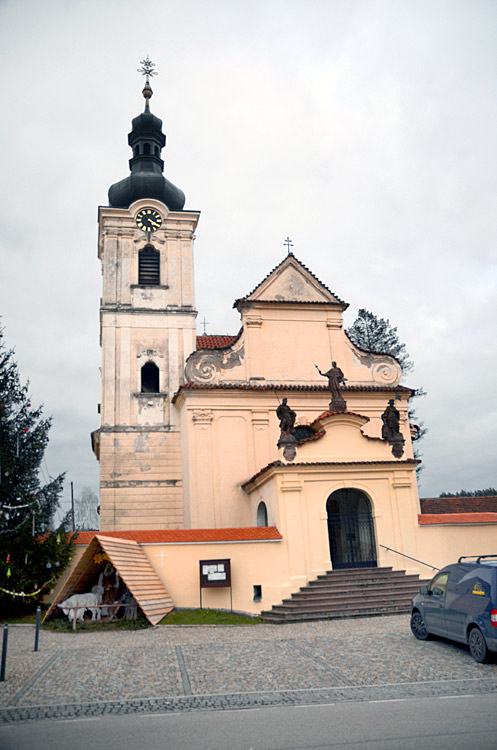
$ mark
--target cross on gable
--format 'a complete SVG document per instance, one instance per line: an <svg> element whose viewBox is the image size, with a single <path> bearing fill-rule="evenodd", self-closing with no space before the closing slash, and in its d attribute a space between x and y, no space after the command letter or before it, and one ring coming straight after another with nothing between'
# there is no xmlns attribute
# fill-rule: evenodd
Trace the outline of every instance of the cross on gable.
<svg viewBox="0 0 497 750"><path fill-rule="evenodd" d="M291 251L291 247L293 247L293 243L288 236L287 237L283 244L287 247L287 251L289 255Z"/></svg>

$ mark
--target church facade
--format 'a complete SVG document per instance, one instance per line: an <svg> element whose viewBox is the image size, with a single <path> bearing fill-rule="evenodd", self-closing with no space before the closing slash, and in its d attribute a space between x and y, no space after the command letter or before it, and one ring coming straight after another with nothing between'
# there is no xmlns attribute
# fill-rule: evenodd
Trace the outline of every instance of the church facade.
<svg viewBox="0 0 497 750"><path fill-rule="evenodd" d="M331 568L388 566L429 577L432 569L453 560L454 554L490 553L497 517L475 525L421 520L408 405L412 390L401 384L401 365L389 355L360 350L345 334L342 315L347 305L290 252L249 292L234 301L240 316L240 330L235 336L196 335L193 262L194 240L200 213L184 209L184 194L163 176L162 148L165 144L161 121L150 112L151 87L145 84L145 111L133 120L129 141L132 151L129 176L109 188L109 205L99 209L99 253L103 278L101 306L102 387L100 428L92 434L92 445L100 464L100 534L137 540L177 606L199 606L198 566L204 560L230 559L233 608L254 613L267 609ZM204 606L226 606L226 590L206 589Z"/></svg>

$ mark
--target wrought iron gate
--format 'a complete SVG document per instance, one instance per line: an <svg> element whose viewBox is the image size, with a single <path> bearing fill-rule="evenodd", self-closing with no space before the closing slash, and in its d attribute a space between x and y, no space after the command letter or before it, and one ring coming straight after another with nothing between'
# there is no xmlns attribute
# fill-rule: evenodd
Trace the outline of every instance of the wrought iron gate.
<svg viewBox="0 0 497 750"><path fill-rule="evenodd" d="M328 524L331 559L334 568L376 567L377 563L374 528L370 502L364 493L355 489L344 489L334 492L327 500Z"/></svg>

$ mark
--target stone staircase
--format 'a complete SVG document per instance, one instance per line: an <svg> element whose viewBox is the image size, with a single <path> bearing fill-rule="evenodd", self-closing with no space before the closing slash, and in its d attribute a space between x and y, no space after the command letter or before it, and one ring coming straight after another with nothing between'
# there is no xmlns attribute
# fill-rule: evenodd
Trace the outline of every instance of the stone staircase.
<svg viewBox="0 0 497 750"><path fill-rule="evenodd" d="M411 599L419 590L420 585L428 583L428 580L420 580L418 575L408 575L403 571L393 570L387 567L380 568L365 568L341 569L327 572L305 586L269 611L262 612L261 616L269 623L277 623L405 613L409 612Z"/></svg>

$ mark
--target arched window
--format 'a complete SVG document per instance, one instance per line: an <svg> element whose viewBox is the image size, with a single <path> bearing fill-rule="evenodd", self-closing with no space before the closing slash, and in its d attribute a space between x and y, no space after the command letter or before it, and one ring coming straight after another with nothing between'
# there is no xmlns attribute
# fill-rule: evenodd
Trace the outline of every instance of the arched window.
<svg viewBox="0 0 497 750"><path fill-rule="evenodd" d="M159 148L156 144L154 151L155 151L155 155L159 156Z"/></svg>
<svg viewBox="0 0 497 750"><path fill-rule="evenodd" d="M159 393L159 369L155 363L149 361L141 367L141 393Z"/></svg>
<svg viewBox="0 0 497 750"><path fill-rule="evenodd" d="M139 264L138 283L142 285L160 285L160 253L151 245L146 245L139 253Z"/></svg>
<svg viewBox="0 0 497 750"><path fill-rule="evenodd" d="M144 146L144 153L145 155L150 154L150 145L149 143L145 143Z"/></svg>
<svg viewBox="0 0 497 750"><path fill-rule="evenodd" d="M257 527L263 527L268 526L268 519L267 508L265 502L261 501L258 506L257 511Z"/></svg>

